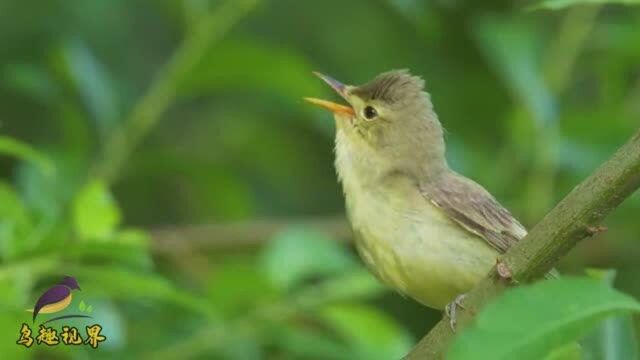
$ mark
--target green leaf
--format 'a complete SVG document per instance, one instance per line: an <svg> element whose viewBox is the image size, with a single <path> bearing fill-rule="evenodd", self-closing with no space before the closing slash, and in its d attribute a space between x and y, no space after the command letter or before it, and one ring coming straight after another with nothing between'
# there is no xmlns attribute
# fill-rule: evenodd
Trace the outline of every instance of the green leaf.
<svg viewBox="0 0 640 360"><path fill-rule="evenodd" d="M591 360L613 360L638 359L638 346L633 325L631 315L608 318L583 339L582 343L585 350L585 355L584 359ZM600 281L608 286L612 287L616 274L616 270L609 270L589 269L585 272L591 277Z"/></svg>
<svg viewBox="0 0 640 360"><path fill-rule="evenodd" d="M10 185L0 181L0 258L5 260L13 258L17 256L27 249L31 248L36 245L31 240L28 235L32 229L32 224L28 213L18 195Z"/></svg>
<svg viewBox="0 0 640 360"><path fill-rule="evenodd" d="M616 270L606 269L602 269L590 268L585 270L585 273L591 278L598 280L609 287L613 287L616 275Z"/></svg>
<svg viewBox="0 0 640 360"><path fill-rule="evenodd" d="M151 270L153 262L149 252L148 239L147 235L141 231L129 229L117 232L106 242L85 241L76 243L72 246L49 250L49 254L59 254L70 260L76 260L79 262L91 263L96 262L107 262L113 265L123 265L141 270Z"/></svg>
<svg viewBox="0 0 640 360"><path fill-rule="evenodd" d="M148 335L144 333L133 334L128 327L126 321L130 319L123 310L121 305L106 298L91 298L87 299L93 303L99 311L93 316L103 328L108 340L100 345L102 348L111 350L118 349L123 349L128 350L127 347L133 342L142 341ZM79 325L83 327L87 325L85 319L78 319ZM91 314L93 309L91 305L88 305L86 313Z"/></svg>
<svg viewBox="0 0 640 360"><path fill-rule="evenodd" d="M251 261L248 259L231 259L216 267L210 283L208 291L209 299L215 307L223 313L228 314L246 311L253 308L262 302L274 296L278 292L274 288L264 272Z"/></svg>
<svg viewBox="0 0 640 360"><path fill-rule="evenodd" d="M582 347L577 342L573 342L555 349L547 356L543 360L583 360L583 354Z"/></svg>
<svg viewBox="0 0 640 360"><path fill-rule="evenodd" d="M265 250L263 257L263 265L266 272L272 282L281 288L285 289L293 287L308 278L338 273L353 267L355 262L342 246L332 239L321 233L309 229L299 228L292 228L276 236Z"/></svg>
<svg viewBox="0 0 640 360"><path fill-rule="evenodd" d="M535 24L522 21L510 21L494 17L485 17L475 25L477 29L474 33L480 46L496 73L502 77L505 84L511 91L514 97L522 103L537 122L542 125L548 124L556 119L557 113L554 99L544 80L539 61L541 57L539 33L535 31Z"/></svg>
<svg viewBox="0 0 640 360"><path fill-rule="evenodd" d="M25 323L25 314L23 309L19 309L22 311L9 311L3 308L3 314L0 318L0 326L2 336L7 340L3 341L0 341L0 353L2 354L2 358L15 360L30 359L34 358L33 354L30 350L34 350L35 344L35 336L37 336L37 328L27 322L27 325L32 329L32 337L34 337L34 344L29 350L23 347L16 344L16 340L20 337L20 331L22 323Z"/></svg>
<svg viewBox="0 0 640 360"><path fill-rule="evenodd" d="M240 333L226 338L225 345L220 347L220 358L232 360L236 359L239 360L259 360L269 358L265 355L259 340L255 336L247 335Z"/></svg>
<svg viewBox="0 0 640 360"><path fill-rule="evenodd" d="M185 95L197 94L204 91L208 93L213 90L230 91L262 90L268 93L282 96L284 100L299 102L299 98L292 98L290 94L314 94L330 91L310 73L315 70L306 59L299 54L273 44L266 45L261 42L242 40L228 40L214 47L194 71L182 82L180 90Z"/></svg>
<svg viewBox="0 0 640 360"><path fill-rule="evenodd" d="M588 4L617 4L632 5L636 5L640 4L640 0L547 0L539 3L530 7L531 10L540 9L549 9L556 10L565 8L570 6Z"/></svg>
<svg viewBox="0 0 640 360"><path fill-rule="evenodd" d="M320 282L302 287L294 293L290 297L299 308L308 309L312 309L325 304L343 301L347 300L352 301L361 301L373 298L380 295L389 290L389 288L385 286L368 271L362 267L358 267L352 270L338 274Z"/></svg>
<svg viewBox="0 0 640 360"><path fill-rule="evenodd" d="M64 69L72 82L90 114L90 118L95 122L102 136L106 136L114 126L114 122L119 119L119 112L117 94L112 80L107 71L94 55L90 49L82 41L71 41L62 48L62 57Z"/></svg>
<svg viewBox="0 0 640 360"><path fill-rule="evenodd" d="M83 299L79 304L78 307L81 312L84 312L86 309L86 305Z"/></svg>
<svg viewBox="0 0 640 360"><path fill-rule="evenodd" d="M376 359L398 359L405 355L411 347L412 340L409 334L398 324L388 316L375 308L362 305L335 305L327 307L321 311L320 316L353 350L354 358L375 360Z"/></svg>
<svg viewBox="0 0 640 360"><path fill-rule="evenodd" d="M324 333L316 329L311 329L300 326L292 326L288 324L284 324L281 326L275 326L270 331L271 340L277 346L292 354L297 358L302 359L321 359L325 360L340 359L353 359L355 357L348 345L340 342L329 334Z"/></svg>
<svg viewBox="0 0 640 360"><path fill-rule="evenodd" d="M447 359L455 360L486 359L510 359L531 360L543 358L553 350L578 338L595 325L609 316L633 311L640 312L640 302L601 283L590 279L568 278L555 280L543 281L533 285L516 288L507 292L483 309L470 327L461 333L455 340L449 351Z"/></svg>
<svg viewBox="0 0 640 360"><path fill-rule="evenodd" d="M43 216L50 220L56 220L64 213L71 199L75 196L86 170L86 164L78 159L79 148L75 148L73 153L65 153L54 147L47 147L47 154L56 171L51 175L44 174L34 163L24 161L17 169L16 174L17 188L24 200L26 206L39 216Z"/></svg>
<svg viewBox="0 0 640 360"><path fill-rule="evenodd" d="M88 183L78 194L75 199L73 206L73 219L76 232L81 239L86 240L105 240L113 234L120 222L120 211L103 181L95 180Z"/></svg>
<svg viewBox="0 0 640 360"><path fill-rule="evenodd" d="M188 292L177 287L170 281L158 275L119 268L104 266L79 266L73 269L83 292L96 297L104 296L113 299L142 300L147 303L151 300L161 301L179 306L213 319L215 315L212 310L212 306L206 298Z"/></svg>
<svg viewBox="0 0 640 360"><path fill-rule="evenodd" d="M12 138L5 136L0 136L0 154L7 154L35 164L44 174L50 175L53 173L54 169L53 163L45 156L30 146Z"/></svg>
<svg viewBox="0 0 640 360"><path fill-rule="evenodd" d="M585 337L583 342L585 349L585 355L584 359L593 360L615 360L638 359L638 347L631 316L624 316L614 317L606 320L594 331Z"/></svg>
<svg viewBox="0 0 640 360"><path fill-rule="evenodd" d="M39 100L43 103L47 104L51 102L59 92L58 85L55 84L49 73L44 68L29 64L12 64L7 66L3 72L5 85L12 90L32 97L37 100Z"/></svg>

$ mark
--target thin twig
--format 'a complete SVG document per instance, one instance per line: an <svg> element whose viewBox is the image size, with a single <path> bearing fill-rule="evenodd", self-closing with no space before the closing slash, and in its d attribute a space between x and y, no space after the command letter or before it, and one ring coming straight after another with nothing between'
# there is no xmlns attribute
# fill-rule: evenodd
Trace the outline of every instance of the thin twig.
<svg viewBox="0 0 640 360"><path fill-rule="evenodd" d="M352 235L349 225L344 216L333 216L324 218L304 219L268 219L222 224L193 225L164 227L151 230L151 234L154 241L154 252L161 254L181 254L191 252L205 252L209 250L221 250L257 247L262 245L276 234L287 228L301 226L322 232L339 241L347 241L351 239Z"/></svg>

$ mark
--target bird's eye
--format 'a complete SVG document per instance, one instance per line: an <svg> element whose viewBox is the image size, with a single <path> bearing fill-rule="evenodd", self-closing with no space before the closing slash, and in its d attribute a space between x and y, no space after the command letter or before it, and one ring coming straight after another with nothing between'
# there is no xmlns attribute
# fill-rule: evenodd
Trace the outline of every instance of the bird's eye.
<svg viewBox="0 0 640 360"><path fill-rule="evenodd" d="M371 106L366 106L363 111L363 114L366 119L371 120L377 116L378 114L376 110L376 109Z"/></svg>

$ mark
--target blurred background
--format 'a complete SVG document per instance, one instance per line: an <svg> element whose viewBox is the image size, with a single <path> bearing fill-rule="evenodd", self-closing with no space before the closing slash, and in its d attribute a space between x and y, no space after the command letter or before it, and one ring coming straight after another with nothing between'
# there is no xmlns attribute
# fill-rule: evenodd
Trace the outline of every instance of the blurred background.
<svg viewBox="0 0 640 360"><path fill-rule="evenodd" d="M454 168L484 185L529 228L636 131L640 114L640 12L637 8L605 4L560 6L580 1L550 1L550 5L531 11L532 2L440 0L370 0L306 2L293 0L154 0L67 1L1 0L0 5L0 295L0 350L5 358L238 359L399 359L442 316L386 289L367 273L353 250L341 192L333 167L333 121L330 114L303 103L302 96L337 98L311 71L318 70L351 84L364 83L382 71L404 67L423 77L447 132L448 158ZM75 276L81 285L68 312L90 312L108 338L98 349L15 345L22 322L32 323L26 311L43 291L66 274ZM606 221L607 231L583 242L558 264L563 273L580 274L593 267L617 270L616 288L640 298L639 194L624 202Z"/></svg>

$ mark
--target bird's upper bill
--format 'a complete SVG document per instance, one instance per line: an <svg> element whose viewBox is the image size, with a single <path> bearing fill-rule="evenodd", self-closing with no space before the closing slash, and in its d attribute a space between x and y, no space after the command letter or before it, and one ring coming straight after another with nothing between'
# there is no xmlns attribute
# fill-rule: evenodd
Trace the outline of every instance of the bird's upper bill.
<svg viewBox="0 0 640 360"><path fill-rule="evenodd" d="M330 101L314 98L307 97L305 100L311 103L319 106L331 111L336 114L345 115L350 117L354 115L355 113L352 107L339 104ZM330 86L343 98L347 99L346 94L346 85L345 85L329 76L316 72L313 73L324 81Z"/></svg>

